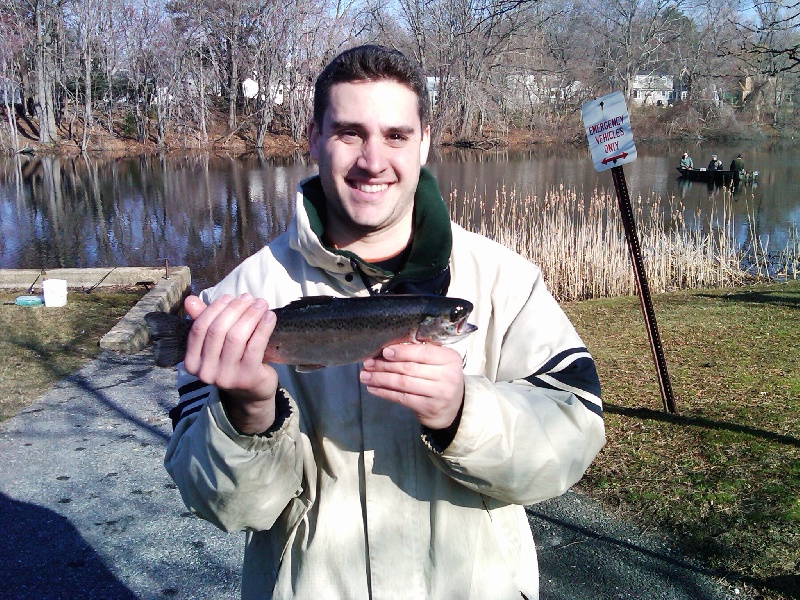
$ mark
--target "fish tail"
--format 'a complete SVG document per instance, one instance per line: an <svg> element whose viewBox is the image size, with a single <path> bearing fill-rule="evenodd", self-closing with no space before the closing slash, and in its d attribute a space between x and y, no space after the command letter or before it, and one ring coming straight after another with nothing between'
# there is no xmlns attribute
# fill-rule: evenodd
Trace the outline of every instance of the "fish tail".
<svg viewBox="0 0 800 600"><path fill-rule="evenodd" d="M156 365L160 367L168 367L176 365L184 359L186 352L189 331L192 325L192 321L166 312L150 312L144 316L154 347L153 351Z"/></svg>

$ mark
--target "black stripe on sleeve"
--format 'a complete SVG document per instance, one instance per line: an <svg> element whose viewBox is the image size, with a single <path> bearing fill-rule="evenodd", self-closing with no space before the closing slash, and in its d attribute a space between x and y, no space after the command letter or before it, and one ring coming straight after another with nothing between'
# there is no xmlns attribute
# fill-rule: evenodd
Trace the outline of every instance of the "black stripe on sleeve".
<svg viewBox="0 0 800 600"><path fill-rule="evenodd" d="M178 388L178 393L180 397L182 397L205 387L209 385L198 379L196 379L186 384L185 384Z"/></svg>
<svg viewBox="0 0 800 600"><path fill-rule="evenodd" d="M602 408L600 404L601 388L594 361L588 354L586 347L568 349L559 353L546 362L540 369L525 379L533 385L550 389L559 389L575 393L582 403L593 412L602 416Z"/></svg>
<svg viewBox="0 0 800 600"><path fill-rule="evenodd" d="M579 401L589 410L602 418L603 416L603 411L602 407L580 396L579 394L575 394ZM525 379L535 386L550 389L563 391L563 388L552 385L537 378L530 377Z"/></svg>
<svg viewBox="0 0 800 600"><path fill-rule="evenodd" d="M204 400L209 396L210 392L206 392L190 399L184 401L175 406L169 411L169 415L172 421L173 430L175 429L180 421L187 416L195 413L202 409L205 404Z"/></svg>

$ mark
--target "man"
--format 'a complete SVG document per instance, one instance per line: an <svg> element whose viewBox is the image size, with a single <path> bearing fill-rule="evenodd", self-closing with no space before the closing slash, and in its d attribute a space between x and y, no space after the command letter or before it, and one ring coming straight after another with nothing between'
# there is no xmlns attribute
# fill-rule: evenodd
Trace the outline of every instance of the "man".
<svg viewBox="0 0 800 600"><path fill-rule="evenodd" d="M708 171L718 171L723 170L723 165L722 161L718 159L716 154L713 154L707 168Z"/></svg>
<svg viewBox="0 0 800 600"><path fill-rule="evenodd" d="M730 166L730 170L734 172L734 174L743 175L745 170L745 164L741 153L739 153L736 158L733 159Z"/></svg>
<svg viewBox="0 0 800 600"><path fill-rule="evenodd" d="M693 161L689 156L687 152L684 152L679 162L679 168L684 169L693 169Z"/></svg>
<svg viewBox="0 0 800 600"><path fill-rule="evenodd" d="M539 269L513 252L452 224L433 177L423 168L430 146L429 110L425 74L402 54L382 47L362 46L336 56L317 79L309 143L321 175L300 183L295 217L288 231L239 266L217 286L185 301L185 309L195 320L178 383L182 403L171 412L175 427L164 462L189 509L227 531L247 531L241 595L245 598L310 598L517 599L538 597L538 570L531 532L522 506L560 494L577 481L605 442L599 384L592 359L564 315L545 288ZM469 320L479 329L451 348L426 343L393 345L365 363L298 373L286 366L261 363L276 318L270 310L305 295L358 296L388 292L445 294L470 300L476 306Z"/></svg>

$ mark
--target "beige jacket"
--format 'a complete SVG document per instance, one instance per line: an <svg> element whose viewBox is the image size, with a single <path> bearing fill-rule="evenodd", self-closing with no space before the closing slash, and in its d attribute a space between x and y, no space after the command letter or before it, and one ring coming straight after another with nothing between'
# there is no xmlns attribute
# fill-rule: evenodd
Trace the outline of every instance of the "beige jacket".
<svg viewBox="0 0 800 600"><path fill-rule="evenodd" d="M180 405L175 412L176 427L164 461L189 509L225 531L246 531L242 598L476 600L538 598L538 571L534 544L523 506L561 494L578 480L604 443L604 426L594 363L561 310L546 290L538 268L502 246L452 224L451 281L448 295L468 299L475 308L469 321L479 329L454 346L464 357L466 388L462 418L454 439L442 453L430 445L414 415L404 408L370 395L358 380L359 364L297 374L291 367L277 366L290 412L278 431L262 436L241 435L229 424L215 389L179 370ZM350 264L325 249L313 232L300 194L294 223L286 233L245 262L205 295L207 299L246 291L278 307L306 295L353 296L368 293Z"/></svg>

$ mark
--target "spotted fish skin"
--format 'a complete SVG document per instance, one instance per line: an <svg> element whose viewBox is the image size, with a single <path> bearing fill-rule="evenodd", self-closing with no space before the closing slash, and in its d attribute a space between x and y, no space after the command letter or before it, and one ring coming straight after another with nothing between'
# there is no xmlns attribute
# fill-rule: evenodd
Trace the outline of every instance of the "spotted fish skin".
<svg viewBox="0 0 800 600"><path fill-rule="evenodd" d="M304 297L274 311L277 322L264 356L264 362L293 365L301 372L324 367L356 363L379 354L383 347L398 343L425 343L448 344L460 340L477 329L466 321L474 306L464 299L427 295L380 295L354 298L337 298L326 296ZM148 313L145 317L154 345L155 360L158 366L171 366L181 361L185 355L188 336L192 321L164 313Z"/></svg>

